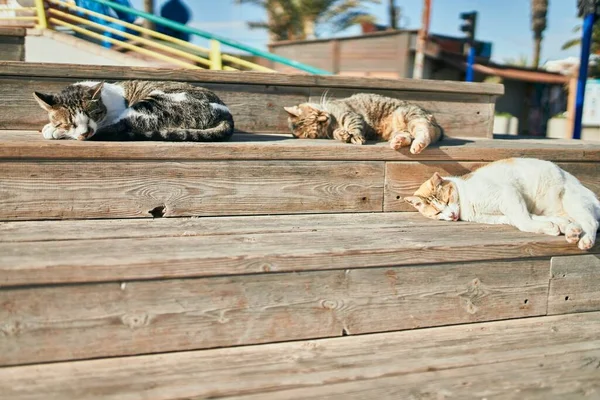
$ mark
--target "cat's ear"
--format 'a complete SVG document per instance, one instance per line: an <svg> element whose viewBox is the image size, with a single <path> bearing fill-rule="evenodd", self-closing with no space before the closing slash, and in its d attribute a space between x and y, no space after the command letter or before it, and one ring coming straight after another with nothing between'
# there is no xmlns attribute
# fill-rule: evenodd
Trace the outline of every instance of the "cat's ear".
<svg viewBox="0 0 600 400"><path fill-rule="evenodd" d="M434 187L440 186L442 184L443 180L443 179L439 173L438 172L434 172L433 176L430 179L431 182Z"/></svg>
<svg viewBox="0 0 600 400"><path fill-rule="evenodd" d="M40 107L49 112L53 109L56 104L56 100L54 96L51 94L46 94L38 92L34 92L33 95L35 99L40 106Z"/></svg>
<svg viewBox="0 0 600 400"><path fill-rule="evenodd" d="M320 122L326 122L329 118L328 114L324 112L321 112L317 118L317 121Z"/></svg>
<svg viewBox="0 0 600 400"><path fill-rule="evenodd" d="M96 100L100 98L101 92L104 85L104 81L102 81L97 84L91 87L90 86L90 91L92 94L92 100Z"/></svg>
<svg viewBox="0 0 600 400"><path fill-rule="evenodd" d="M422 199L418 196L407 196L409 197L404 197L404 201L405 201L410 204L414 207L418 209L422 206Z"/></svg>
<svg viewBox="0 0 600 400"><path fill-rule="evenodd" d="M293 106L291 107L284 107L284 109L289 115L294 117L298 117L301 115L302 111L298 106Z"/></svg>

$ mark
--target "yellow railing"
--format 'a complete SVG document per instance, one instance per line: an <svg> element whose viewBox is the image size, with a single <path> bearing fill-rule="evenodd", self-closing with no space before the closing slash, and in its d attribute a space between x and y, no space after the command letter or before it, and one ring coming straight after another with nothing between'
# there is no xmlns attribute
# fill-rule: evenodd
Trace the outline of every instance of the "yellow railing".
<svg viewBox="0 0 600 400"><path fill-rule="evenodd" d="M39 16L44 14L43 0L35 0L35 7L4 7L0 8L0 25L4 21L14 21L18 22L23 21L35 22L37 27L42 28L46 28L45 22L45 18ZM31 13L32 11L34 15L17 15L22 12L26 12ZM11 16L2 15L6 13L15 13ZM18 26L22 25L18 23L17 24L13 24L10 26ZM26 26L32 26L29 24L23 24ZM40 15L40 8L43 11Z"/></svg>
<svg viewBox="0 0 600 400"><path fill-rule="evenodd" d="M205 48L171 36L161 33L96 12L78 6L65 0L45 0L52 6L48 10L44 9L44 0L35 0L36 7L13 8L0 10L21 11L36 11L34 16L22 16L0 17L0 25L5 20L36 21L36 27L43 29L60 26L71 30L81 35L117 46L154 59L170 63L184 68L195 69L227 70L234 71L242 68L256 71L275 72L271 69L234 56L222 53L220 42L214 39L210 40L210 48ZM81 16L80 15L97 18L110 23L119 25L140 35L137 35L122 31L90 20ZM104 36L106 32L111 33L113 37ZM223 62L236 66L223 65Z"/></svg>

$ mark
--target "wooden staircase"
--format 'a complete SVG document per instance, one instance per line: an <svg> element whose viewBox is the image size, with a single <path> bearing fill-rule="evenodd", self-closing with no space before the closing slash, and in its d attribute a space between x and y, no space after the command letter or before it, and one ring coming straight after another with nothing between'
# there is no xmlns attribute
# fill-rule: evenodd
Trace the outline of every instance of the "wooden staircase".
<svg viewBox="0 0 600 400"><path fill-rule="evenodd" d="M435 171L460 175L496 159L523 156L553 160L600 194L600 145L576 141L491 138L495 98L502 93L502 86L451 82L367 79L252 73L226 73L0 62L0 230L0 399L462 399L479 398L557 399L600 398L600 245L585 253L558 237L522 233L510 227L432 221L415 214L402 200ZM31 96L32 90L53 91L80 79L133 79L185 80L214 89L230 107L240 130L229 143L89 142L43 140L38 132L46 118ZM291 139L282 107L323 95L340 97L359 91L380 93L419 102L435 112L450 137L419 155L393 151L384 143L356 146L328 141Z"/></svg>

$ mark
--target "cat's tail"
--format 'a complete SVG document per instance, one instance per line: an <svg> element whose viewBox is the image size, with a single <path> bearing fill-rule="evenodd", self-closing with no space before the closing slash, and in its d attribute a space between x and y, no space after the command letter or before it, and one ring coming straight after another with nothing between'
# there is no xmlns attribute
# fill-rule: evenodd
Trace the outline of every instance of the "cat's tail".
<svg viewBox="0 0 600 400"><path fill-rule="evenodd" d="M205 129L170 129L159 132L159 136L164 140L173 141L213 142L226 141L230 139L234 130L234 123L232 118L228 118L223 120L213 127Z"/></svg>

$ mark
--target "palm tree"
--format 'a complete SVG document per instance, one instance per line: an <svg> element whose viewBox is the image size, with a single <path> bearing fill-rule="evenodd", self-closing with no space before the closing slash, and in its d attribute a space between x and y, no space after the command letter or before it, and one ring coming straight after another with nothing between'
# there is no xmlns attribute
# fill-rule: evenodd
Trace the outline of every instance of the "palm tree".
<svg viewBox="0 0 600 400"><path fill-rule="evenodd" d="M598 54L600 51L600 20L594 24L592 32L592 36L590 50L591 54ZM572 39L564 43L560 49L565 50L573 47L580 46L581 42L581 35L580 37ZM583 27L580 24L573 29L573 33L579 33Z"/></svg>
<svg viewBox="0 0 600 400"><path fill-rule="evenodd" d="M532 66L537 69L540 61L541 45L543 37L543 33L547 26L547 20L548 0L531 0L531 20L534 39L534 49Z"/></svg>
<svg viewBox="0 0 600 400"><path fill-rule="evenodd" d="M313 38L317 36L317 25L329 24L337 31L341 31L349 27L366 21L373 22L375 18L365 11L363 7L365 3L379 4L381 0L236 0L236 4L253 4L263 7L267 12L267 21L252 22L248 23L251 28L267 29L270 33L271 41Z"/></svg>

